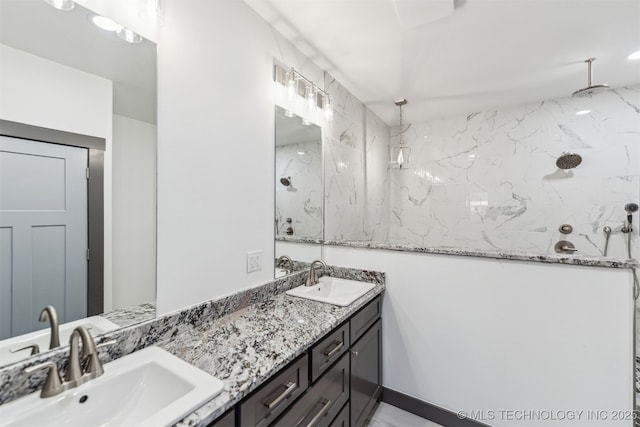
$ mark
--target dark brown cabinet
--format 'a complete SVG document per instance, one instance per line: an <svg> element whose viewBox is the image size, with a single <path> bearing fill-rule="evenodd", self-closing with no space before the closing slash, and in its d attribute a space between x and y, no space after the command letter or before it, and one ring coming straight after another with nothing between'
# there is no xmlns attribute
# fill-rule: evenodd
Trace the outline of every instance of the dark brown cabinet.
<svg viewBox="0 0 640 427"><path fill-rule="evenodd" d="M357 427L363 426L372 409L379 398L382 390L381 381L382 377L381 360L381 320L379 319L356 343L352 345L350 354L351 360L351 385L350 389L351 409L351 427Z"/></svg>

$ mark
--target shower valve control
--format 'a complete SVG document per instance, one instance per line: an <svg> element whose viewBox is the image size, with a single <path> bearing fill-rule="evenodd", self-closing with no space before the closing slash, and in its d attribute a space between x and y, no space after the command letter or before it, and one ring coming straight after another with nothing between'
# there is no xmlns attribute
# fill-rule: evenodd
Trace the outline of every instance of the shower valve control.
<svg viewBox="0 0 640 427"><path fill-rule="evenodd" d="M563 234L569 234L573 232L573 227L569 224L563 224L559 227L559 231Z"/></svg>

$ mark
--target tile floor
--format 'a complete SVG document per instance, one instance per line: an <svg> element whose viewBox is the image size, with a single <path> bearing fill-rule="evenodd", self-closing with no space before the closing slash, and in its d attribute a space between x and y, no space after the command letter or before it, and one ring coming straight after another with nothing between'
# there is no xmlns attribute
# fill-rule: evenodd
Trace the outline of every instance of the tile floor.
<svg viewBox="0 0 640 427"><path fill-rule="evenodd" d="M368 427L442 427L440 425L385 403L381 402L372 416L369 420Z"/></svg>

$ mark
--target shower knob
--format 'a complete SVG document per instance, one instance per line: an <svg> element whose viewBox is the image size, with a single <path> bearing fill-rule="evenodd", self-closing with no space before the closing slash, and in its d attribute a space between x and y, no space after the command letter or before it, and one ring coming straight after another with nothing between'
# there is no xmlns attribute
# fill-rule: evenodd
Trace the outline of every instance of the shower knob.
<svg viewBox="0 0 640 427"><path fill-rule="evenodd" d="M569 224L563 224L559 227L559 231L563 234L569 234L573 232L573 227Z"/></svg>
<svg viewBox="0 0 640 427"><path fill-rule="evenodd" d="M557 253L573 254L575 252L579 250L575 248L575 246L570 242L565 240L561 240L555 244L554 248Z"/></svg>

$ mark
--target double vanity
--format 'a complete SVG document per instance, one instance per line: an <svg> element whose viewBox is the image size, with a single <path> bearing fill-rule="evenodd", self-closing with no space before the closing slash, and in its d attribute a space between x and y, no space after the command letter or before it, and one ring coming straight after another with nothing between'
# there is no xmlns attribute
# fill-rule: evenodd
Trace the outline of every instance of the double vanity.
<svg viewBox="0 0 640 427"><path fill-rule="evenodd" d="M384 289L384 273L328 267L325 275L311 286L304 286L308 272L298 272L263 285L97 337L96 345L104 362L104 375L55 396L43 399L38 396L47 375L41 370L28 374L24 370L45 362L54 362L63 371L69 352L66 348L10 365L0 370L0 425L20 425L20 416L27 423L47 414L54 414L62 419L83 420L83 424L112 422L116 425L139 425L266 426L271 425L362 426L381 394L381 308ZM305 291L310 294L294 296L296 292Z"/></svg>

